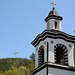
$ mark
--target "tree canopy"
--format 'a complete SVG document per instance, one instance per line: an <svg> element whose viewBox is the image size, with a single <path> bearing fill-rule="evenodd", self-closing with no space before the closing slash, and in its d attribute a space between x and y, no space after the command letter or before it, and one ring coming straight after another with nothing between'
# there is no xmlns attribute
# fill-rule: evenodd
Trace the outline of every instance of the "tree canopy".
<svg viewBox="0 0 75 75"><path fill-rule="evenodd" d="M31 71L34 69L34 62L35 61L31 60L24 58L25 59L21 58L7 58L3 59L0 59L0 75L32 75Z"/></svg>

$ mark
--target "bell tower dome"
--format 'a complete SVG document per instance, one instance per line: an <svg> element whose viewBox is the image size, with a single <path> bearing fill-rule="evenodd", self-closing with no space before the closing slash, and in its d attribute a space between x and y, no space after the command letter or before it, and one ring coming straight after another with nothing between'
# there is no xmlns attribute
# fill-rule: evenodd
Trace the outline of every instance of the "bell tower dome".
<svg viewBox="0 0 75 75"><path fill-rule="evenodd" d="M61 31L61 22L63 18L60 16L59 15L57 11L55 9L54 5L56 5L56 3L54 3L54 1L50 4L53 4L53 7L49 14L46 18L45 20L47 23L47 30L49 30L53 29Z"/></svg>

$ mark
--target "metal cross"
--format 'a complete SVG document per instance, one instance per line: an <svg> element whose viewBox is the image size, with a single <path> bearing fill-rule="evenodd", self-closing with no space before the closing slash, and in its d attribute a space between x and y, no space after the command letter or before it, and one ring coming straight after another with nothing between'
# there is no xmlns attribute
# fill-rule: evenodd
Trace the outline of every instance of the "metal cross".
<svg viewBox="0 0 75 75"><path fill-rule="evenodd" d="M18 51L17 53L15 49L15 53L12 54L15 54L15 58L16 58L16 54L18 54Z"/></svg>
<svg viewBox="0 0 75 75"><path fill-rule="evenodd" d="M51 2L51 5L52 3L54 8L54 4L55 6L56 4L55 1Z"/></svg>

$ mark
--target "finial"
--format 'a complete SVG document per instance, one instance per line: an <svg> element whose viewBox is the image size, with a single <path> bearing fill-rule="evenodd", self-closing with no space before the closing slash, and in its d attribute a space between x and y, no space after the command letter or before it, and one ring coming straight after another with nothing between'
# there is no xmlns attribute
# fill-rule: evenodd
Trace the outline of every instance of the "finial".
<svg viewBox="0 0 75 75"><path fill-rule="evenodd" d="M53 4L53 9L55 4L56 5L55 1L52 1L51 4Z"/></svg>

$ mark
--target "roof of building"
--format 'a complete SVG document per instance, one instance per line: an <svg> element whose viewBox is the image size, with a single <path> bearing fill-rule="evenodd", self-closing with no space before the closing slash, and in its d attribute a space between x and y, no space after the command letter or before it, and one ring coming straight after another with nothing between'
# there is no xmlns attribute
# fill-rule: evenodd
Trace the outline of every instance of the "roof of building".
<svg viewBox="0 0 75 75"><path fill-rule="evenodd" d="M59 16L58 12L54 9L56 8L54 6L51 11L50 11L48 15L45 19L46 23L49 19L55 19L60 20L64 19L60 16Z"/></svg>
<svg viewBox="0 0 75 75"><path fill-rule="evenodd" d="M52 29L53 30L46 30L48 29L44 30L41 34L37 35L37 37L31 42L32 46L33 44L35 48L38 44L39 44L41 40L43 40L47 38L50 38L59 39L59 38L69 42L75 43L75 36L70 35L66 33L56 30Z"/></svg>
<svg viewBox="0 0 75 75"><path fill-rule="evenodd" d="M56 11L54 7L52 7L54 8L50 11L49 16L52 15L60 16L59 15L57 11Z"/></svg>

